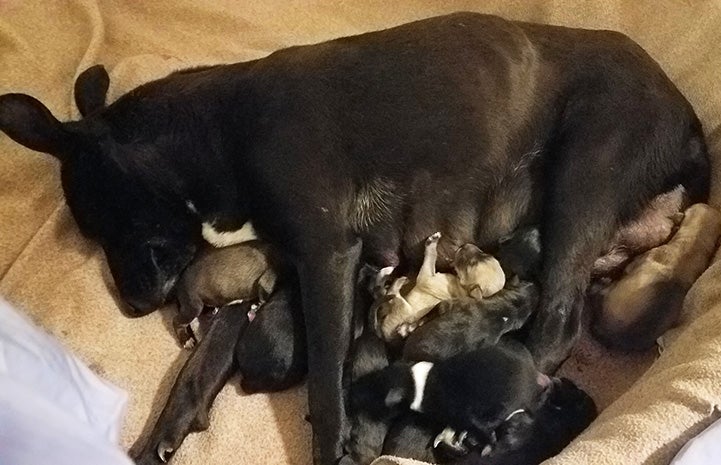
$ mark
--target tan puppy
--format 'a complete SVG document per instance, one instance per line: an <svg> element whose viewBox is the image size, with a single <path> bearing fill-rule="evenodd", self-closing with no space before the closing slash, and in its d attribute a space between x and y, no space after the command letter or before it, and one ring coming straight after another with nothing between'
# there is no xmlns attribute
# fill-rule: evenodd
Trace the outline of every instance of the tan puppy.
<svg viewBox="0 0 721 465"><path fill-rule="evenodd" d="M652 249L633 260L625 269L622 277L592 297L597 309L594 330L599 339L612 346L629 350L642 350L652 346L657 338L677 321L685 295L690 287L707 267L717 247L717 242L721 232L721 213L705 204L695 204L687 209L678 230L668 243Z"/></svg>
<svg viewBox="0 0 721 465"><path fill-rule="evenodd" d="M497 260L470 243L457 250L454 266L457 274L436 272L437 246L441 235L439 231L426 240L424 259L414 284L408 277L397 278L390 287L387 293L375 307L376 317L376 331L380 336L389 341L399 337L406 337L415 327L420 319L441 301L445 300L472 296L479 299L493 295L505 286L505 276Z"/></svg>
<svg viewBox="0 0 721 465"><path fill-rule="evenodd" d="M220 307L235 301L255 299L263 301L274 289L277 279L277 272L280 268L280 259L268 244L255 240L221 248L210 248L202 252L185 271L178 286L178 313L173 323L178 340L185 348L192 348L196 341L190 325L200 314L205 306Z"/></svg>

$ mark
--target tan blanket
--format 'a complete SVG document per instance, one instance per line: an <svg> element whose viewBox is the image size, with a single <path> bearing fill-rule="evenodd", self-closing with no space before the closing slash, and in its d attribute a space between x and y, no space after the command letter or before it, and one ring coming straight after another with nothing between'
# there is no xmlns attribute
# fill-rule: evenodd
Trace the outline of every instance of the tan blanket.
<svg viewBox="0 0 721 465"><path fill-rule="evenodd" d="M694 105L704 123L713 155L719 155L721 115L721 1L668 1L454 0L310 1L266 0L254 2L181 0L137 1L46 0L34 2L0 0L0 92L27 92L43 100L61 120L78 116L71 94L74 77L89 65L103 62L111 73L110 99L143 82L184 66L258 58L278 48L377 29L424 17L460 10L475 10L500 14L509 18L591 28L609 28L628 33L655 57ZM48 156L27 151L0 134L0 293L17 305L87 362L94 370L131 393L122 443L128 448L158 412L150 408L162 402L183 358L169 331L167 311L134 321L122 317L115 303L116 294L100 248L81 238L62 199L57 162ZM614 357L588 342L579 347L563 369L590 391L602 407L609 405L596 423L552 463L559 464L665 464L684 441L711 421L709 413L721 395L721 264L716 264L699 281L687 298L685 321L660 358L642 378L655 353ZM304 388L275 395L244 395L229 385L217 400L208 433L190 436L174 460L177 465L236 463L261 464L309 464L309 428L303 419L306 409ZM719 184L715 181L713 202L719 204Z"/></svg>

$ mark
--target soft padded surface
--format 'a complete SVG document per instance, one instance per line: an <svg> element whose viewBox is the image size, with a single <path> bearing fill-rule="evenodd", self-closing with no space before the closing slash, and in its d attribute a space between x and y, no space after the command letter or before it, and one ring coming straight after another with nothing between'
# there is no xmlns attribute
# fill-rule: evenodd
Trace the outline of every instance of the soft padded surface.
<svg viewBox="0 0 721 465"><path fill-rule="evenodd" d="M273 0L239 2L182 0L148 2L63 0L36 2L0 1L0 92L28 92L44 101L61 120L79 116L72 99L72 85L78 73L94 63L104 63L111 74L110 100L143 82L184 66L259 58L278 48L383 28L416 19L459 10L476 10L500 14L509 18L591 28L609 28L628 33L655 57L694 105L704 123L713 155L721 151L721 88L718 78L721 67L721 2L709 1L531 1L325 1L304 2ZM122 439L128 448L153 418L184 358L169 332L167 311L134 321L121 316L115 301L116 294L100 248L81 237L63 201L59 181L59 164L51 157L25 150L0 134L0 293L53 333L100 374L130 392L130 402ZM666 350L644 375L656 352L630 356L608 355L589 340L579 346L563 370L589 390L605 410L597 422L552 463L557 464L666 464L683 443L710 423L712 407L721 395L721 264L715 264L696 284L687 299L683 325L666 340ZM177 465L234 463L309 464L309 428L303 418L306 411L304 388L276 395L243 395L233 386L227 386L216 402L209 432L190 436L174 460ZM720 201L716 181L712 203Z"/></svg>

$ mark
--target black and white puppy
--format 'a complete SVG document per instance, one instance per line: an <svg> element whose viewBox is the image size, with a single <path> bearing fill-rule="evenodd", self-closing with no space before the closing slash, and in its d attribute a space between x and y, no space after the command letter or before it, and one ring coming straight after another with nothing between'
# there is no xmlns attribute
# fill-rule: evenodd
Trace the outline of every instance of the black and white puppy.
<svg viewBox="0 0 721 465"><path fill-rule="evenodd" d="M540 401L548 383L548 377L539 373L530 354L522 345L514 343L503 343L460 354L438 362L396 362L385 369L365 376L356 381L351 392L351 404L355 411L363 412L373 419L390 421L409 411L420 413L457 432L463 432L479 443L491 442L495 429L517 410L532 410Z"/></svg>

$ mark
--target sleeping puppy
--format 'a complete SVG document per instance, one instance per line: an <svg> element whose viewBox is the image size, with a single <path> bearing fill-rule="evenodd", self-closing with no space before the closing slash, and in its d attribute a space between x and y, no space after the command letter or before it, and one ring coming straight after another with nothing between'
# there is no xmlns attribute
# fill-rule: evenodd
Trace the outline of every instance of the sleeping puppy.
<svg viewBox="0 0 721 465"><path fill-rule="evenodd" d="M374 312L376 316L377 332L387 341L393 341L407 336L416 326L418 321L440 302L444 300L472 296L477 299L491 296L505 286L505 276L497 260L474 246L469 244L460 248L456 253L454 264L456 274L436 272L437 247L441 234L436 233L427 239L425 248L424 259L414 284L406 277L397 278L390 287L387 294L375 307Z"/></svg>
<svg viewBox="0 0 721 465"><path fill-rule="evenodd" d="M220 308L211 321L209 328L184 365L174 384L163 410L141 450L133 455L138 465L158 464L166 461L177 449L190 432L206 430L208 426L209 411L216 396L232 375L240 371L241 385L246 392L271 392L284 389L301 382L307 371L306 345L298 285L294 282L280 284L261 307L245 302Z"/></svg>
<svg viewBox="0 0 721 465"><path fill-rule="evenodd" d="M544 400L536 410L519 412L509 418L495 430L496 442L473 450L466 456L452 462L457 465L536 465L556 455L592 423L597 415L597 409L592 398L567 378L553 379Z"/></svg>
<svg viewBox="0 0 721 465"><path fill-rule="evenodd" d="M420 413L440 425L444 425L458 433L459 443L464 436L482 444L491 442L495 429L517 410L532 410L541 399L548 384L548 377L538 372L530 354L521 344L505 343L478 349L437 362L396 362L385 369L363 376L354 383L351 392L351 405L355 411L364 413L375 420L392 421L408 411Z"/></svg>
<svg viewBox="0 0 721 465"><path fill-rule="evenodd" d="M350 436L345 447L347 455L341 463L367 465L381 455L384 440L390 423L382 419L373 418L362 411L355 411L351 406L349 410L350 424ZM351 353L350 370L351 380L355 381L365 376L387 368L389 364L389 357L385 343L376 335L366 307L365 314L365 324L355 341ZM351 384L351 393L356 386Z"/></svg>
<svg viewBox="0 0 721 465"><path fill-rule="evenodd" d="M180 446L187 435L192 432L206 430L209 425L209 412L215 398L236 370L234 359L234 349L249 320L246 314L257 310L248 302L220 308L213 318L205 335L194 349L177 377L164 407L145 443L144 447L136 453L130 452L137 465L147 465L165 463Z"/></svg>
<svg viewBox="0 0 721 465"><path fill-rule="evenodd" d="M257 311L239 340L235 348L237 368L241 375L240 386L247 393L282 391L298 384L303 380L307 372L307 353L305 324L301 304L300 287L295 279L281 283Z"/></svg>
<svg viewBox="0 0 721 465"><path fill-rule="evenodd" d="M218 307L240 300L262 300L273 291L277 278L277 272L281 271L279 257L269 245L260 241L253 240L222 248L207 248L193 261L183 274L178 286L177 294L178 302L178 314L174 320L173 325L180 344L187 348L192 348L197 341L190 325L200 314L205 306Z"/></svg>
<svg viewBox="0 0 721 465"><path fill-rule="evenodd" d="M607 345L627 350L642 350L652 347L658 337L676 323L687 291L707 267L717 247L717 242L721 232L721 213L705 204L695 204L687 209L677 231L667 244L652 249L633 260L625 269L621 278L593 294L590 299L595 308L596 318L593 325L594 334Z"/></svg>
<svg viewBox="0 0 721 465"><path fill-rule="evenodd" d="M485 346L497 344L503 335L521 328L538 306L539 294L538 286L531 282L519 282L506 288L489 298L479 301L469 297L442 301L427 316L427 320L406 338L403 350L403 359L410 361L440 361L457 354Z"/></svg>

